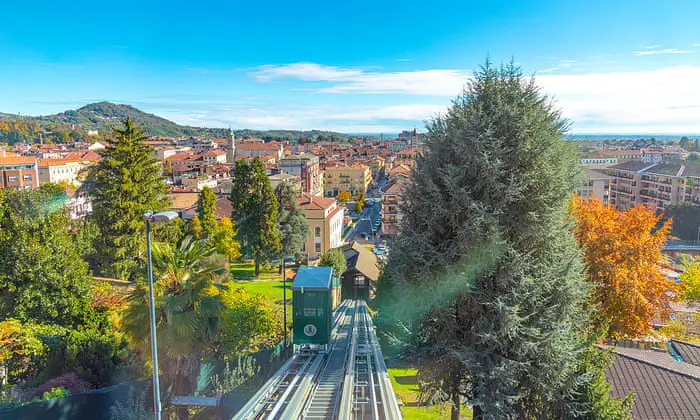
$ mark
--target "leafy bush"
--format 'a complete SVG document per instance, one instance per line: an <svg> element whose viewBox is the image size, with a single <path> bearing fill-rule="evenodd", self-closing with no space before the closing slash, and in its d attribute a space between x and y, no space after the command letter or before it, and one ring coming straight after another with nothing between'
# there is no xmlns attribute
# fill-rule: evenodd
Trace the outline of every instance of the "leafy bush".
<svg viewBox="0 0 700 420"><path fill-rule="evenodd" d="M44 373L45 377L52 377L68 372L74 372L84 379L94 388L99 388L111 385L123 379L139 373L124 371L132 368L131 360L135 357L134 351L128 347L127 341L121 336L114 334L103 334L96 331L87 330L83 331L70 331L65 337L62 343L50 354L46 369Z"/></svg>
<svg viewBox="0 0 700 420"><path fill-rule="evenodd" d="M43 383L36 389L37 395L42 395L52 391L53 389L60 388L72 394L78 394L86 392L90 390L90 384L73 372L66 373L51 379Z"/></svg>
<svg viewBox="0 0 700 420"><path fill-rule="evenodd" d="M222 350L228 354L237 354L254 351L274 345L279 339L281 335L279 317L268 300L262 295L252 295L248 293L241 287L230 287L222 293L221 298L226 307L221 338Z"/></svg>
<svg viewBox="0 0 700 420"><path fill-rule="evenodd" d="M6 366L8 370L8 382L13 383L24 380L33 375L39 370L39 360L46 354L46 346L33 334L31 330L26 329L19 320L13 319L9 319L4 321L0 322L0 365Z"/></svg>
<svg viewBox="0 0 700 420"><path fill-rule="evenodd" d="M54 387L56 388L51 388L51 390L43 393L42 398L44 400L49 400L53 399L66 397L71 395L71 392L61 387Z"/></svg>

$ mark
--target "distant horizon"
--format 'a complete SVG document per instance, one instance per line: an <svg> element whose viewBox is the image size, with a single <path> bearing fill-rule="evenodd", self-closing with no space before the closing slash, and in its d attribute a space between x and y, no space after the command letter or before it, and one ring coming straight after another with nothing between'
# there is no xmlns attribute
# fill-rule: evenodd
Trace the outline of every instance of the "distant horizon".
<svg viewBox="0 0 700 420"><path fill-rule="evenodd" d="M685 136L691 139L700 139L700 133L677 133L671 132L659 133L649 132L607 133L603 132L589 133L582 132L565 134L564 138L568 140L584 140L588 139L595 140L637 140L651 138L655 138L659 140L671 140L678 139ZM92 104L103 102L107 102L115 104L131 106L139 111L160 117L179 125L199 128L216 129L225 129L229 126L198 125L184 124L176 120L159 114L157 111L145 110L130 102L125 102L110 100L96 100L79 106L75 106L44 114L17 113L13 113L0 110L0 114L13 115L21 117L39 118L59 114L63 112L79 109ZM426 132L415 126L406 126L403 130L382 132L378 131L358 132L352 132L340 131L329 128L294 128L272 127L267 128L257 127L230 127L237 131L251 130L252 131L297 131L301 132L320 131L324 131L335 132L351 136L367 136L378 137L382 135L386 137L397 137L401 131L409 131L416 128L419 134L423 134Z"/></svg>

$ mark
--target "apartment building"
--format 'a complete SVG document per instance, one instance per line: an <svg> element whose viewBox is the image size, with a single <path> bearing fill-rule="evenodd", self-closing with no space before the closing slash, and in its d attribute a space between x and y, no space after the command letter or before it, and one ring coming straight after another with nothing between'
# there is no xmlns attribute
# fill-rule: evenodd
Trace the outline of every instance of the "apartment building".
<svg viewBox="0 0 700 420"><path fill-rule="evenodd" d="M372 176L370 168L365 165L355 165L353 166L345 166L327 167L324 176L324 189L327 196L336 196L341 192L349 192L353 195L360 193L366 194L368 187L372 182Z"/></svg>
<svg viewBox="0 0 700 420"><path fill-rule="evenodd" d="M344 213L344 207L337 205L336 199L320 197L307 194L303 194L299 199L299 203L304 212L305 216L310 228L310 232L302 250L308 256L309 260L315 260L329 250L343 245L342 236Z"/></svg>
<svg viewBox="0 0 700 420"><path fill-rule="evenodd" d="M307 194L319 196L323 196L323 180L319 163L319 157L311 154L299 154L284 157L279 161L278 166L281 173L296 176L301 180L301 186L303 194Z"/></svg>
<svg viewBox="0 0 700 420"><path fill-rule="evenodd" d="M5 156L0 158L0 188L32 189L39 187L39 177L37 161L36 157L18 156Z"/></svg>
<svg viewBox="0 0 700 420"><path fill-rule="evenodd" d="M609 204L610 192L611 176L605 174L601 172L589 169L585 169L583 172L584 176L584 183L580 192L580 196L600 200L605 204Z"/></svg>
<svg viewBox="0 0 700 420"><path fill-rule="evenodd" d="M237 160L243 158L252 158L264 156L273 156L276 162L282 159L283 153L283 144L278 142L271 142L267 143L263 142L245 140L241 143L237 143L235 147L235 159Z"/></svg>
<svg viewBox="0 0 700 420"><path fill-rule="evenodd" d="M43 159L39 161L38 169L39 173L39 179L41 183L64 183L78 187L82 184L85 169L93 162L74 159Z"/></svg>
<svg viewBox="0 0 700 420"><path fill-rule="evenodd" d="M395 236L398 232L398 227L402 217L400 210L400 206L402 202L402 196L403 190L407 181L401 180L396 182L395 182L383 191L382 196L382 213L383 211L382 234L385 236Z"/></svg>
<svg viewBox="0 0 700 420"><path fill-rule="evenodd" d="M627 209L639 204L644 204L654 209L661 209L685 202L700 205L700 165L694 162L680 161L653 163L630 161L610 167L607 172L612 176L610 203L621 209Z"/></svg>

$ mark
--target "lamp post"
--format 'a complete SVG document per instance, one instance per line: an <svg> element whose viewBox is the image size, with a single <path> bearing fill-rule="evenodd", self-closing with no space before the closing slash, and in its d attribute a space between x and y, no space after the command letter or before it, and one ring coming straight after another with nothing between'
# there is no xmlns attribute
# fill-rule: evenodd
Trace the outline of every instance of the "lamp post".
<svg viewBox="0 0 700 420"><path fill-rule="evenodd" d="M154 214L150 209L144 215L146 227L148 268L149 299L152 359L153 368L154 420L161 420L161 407L158 369L157 346L155 311L154 292L154 287L151 245L151 224L165 222L173 220L178 217L178 213L170 211L157 213Z"/></svg>
<svg viewBox="0 0 700 420"><path fill-rule="evenodd" d="M286 291L286 260L295 258L292 256L287 256L282 258L282 263L283 285L283 343L283 347L286 348L287 346L287 317L286 308L287 304Z"/></svg>

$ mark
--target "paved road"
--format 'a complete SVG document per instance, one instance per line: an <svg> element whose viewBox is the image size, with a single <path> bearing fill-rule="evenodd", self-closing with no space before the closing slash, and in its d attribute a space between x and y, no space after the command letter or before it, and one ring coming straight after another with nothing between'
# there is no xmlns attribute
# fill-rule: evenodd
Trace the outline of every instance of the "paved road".
<svg viewBox="0 0 700 420"><path fill-rule="evenodd" d="M381 208L381 204L377 201L373 206L365 206L361 215L361 217L358 221L353 233L348 239L348 241L356 240L363 243L366 241L361 237L361 233L366 232L370 238L368 243L375 243L380 240L379 236L372 236L372 226L374 226L375 221L380 219L379 212Z"/></svg>

